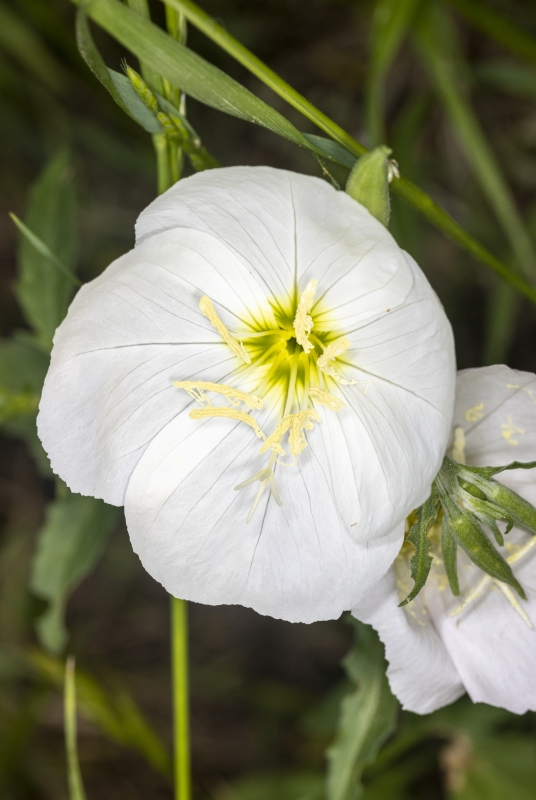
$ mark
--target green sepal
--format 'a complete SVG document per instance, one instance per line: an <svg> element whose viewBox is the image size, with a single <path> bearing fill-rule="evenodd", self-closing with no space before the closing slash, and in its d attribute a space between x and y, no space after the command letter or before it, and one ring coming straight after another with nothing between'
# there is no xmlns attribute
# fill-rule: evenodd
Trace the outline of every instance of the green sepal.
<svg viewBox="0 0 536 800"><path fill-rule="evenodd" d="M433 525L437 523L440 507L436 490L433 488L430 496L422 506L416 512L417 520L412 526L407 539L415 548L415 554L410 561L411 575L414 581L414 586L409 595L399 604L399 608L413 600L422 589L428 577L433 559L429 554L430 544L428 534Z"/></svg>
<svg viewBox="0 0 536 800"><path fill-rule="evenodd" d="M528 462L521 462L515 461L503 466L489 467L476 467L465 465L459 465L462 476L464 472L470 473L474 473L484 478L489 479L502 472L505 471L517 469L531 469L536 468L536 461ZM470 480L472 480L472 476L465 476Z"/></svg>
<svg viewBox="0 0 536 800"><path fill-rule="evenodd" d="M475 565L492 577L506 583L514 588L522 598L526 599L525 592L515 577L510 566L506 561L496 550L472 514L465 511L447 494L441 497L441 503L448 520L449 530L459 546L463 549Z"/></svg>
<svg viewBox="0 0 536 800"><path fill-rule="evenodd" d="M485 493L489 500L502 509L506 518L512 520L514 524L518 525L536 535L536 509L527 501L515 492L497 481L491 480L482 480L475 476L475 484Z"/></svg>
<svg viewBox="0 0 536 800"><path fill-rule="evenodd" d="M371 214L387 227L390 215L390 205L388 171L388 158L392 151L387 146L382 145L360 157L349 175L345 190L354 199L366 207Z"/></svg>
<svg viewBox="0 0 536 800"><path fill-rule="evenodd" d="M444 515L442 521L441 544L442 553L444 566L452 593L456 596L460 596L460 592L457 569L457 542L450 530L447 515Z"/></svg>
<svg viewBox="0 0 536 800"><path fill-rule="evenodd" d="M514 521L501 506L492 503L485 499L483 500L472 493L462 490L460 497L461 497L465 508L469 510L484 524L491 530L497 542L501 546L505 545L503 535L496 524L496 520L503 520L507 522L506 535L513 529Z"/></svg>

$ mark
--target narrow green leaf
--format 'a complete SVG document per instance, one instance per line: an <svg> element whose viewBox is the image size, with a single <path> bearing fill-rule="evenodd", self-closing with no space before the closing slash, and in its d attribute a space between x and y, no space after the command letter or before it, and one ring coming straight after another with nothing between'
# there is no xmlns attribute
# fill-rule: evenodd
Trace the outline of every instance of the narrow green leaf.
<svg viewBox="0 0 536 800"><path fill-rule="evenodd" d="M357 161L357 157L353 155L344 147L332 139L312 134L304 133L305 138L319 150L327 158L349 169L353 168Z"/></svg>
<svg viewBox="0 0 536 800"><path fill-rule="evenodd" d="M514 24L502 15L493 9L490 5L479 0L448 0L452 6L477 28L516 54L524 57L536 64L536 39Z"/></svg>
<svg viewBox="0 0 536 800"><path fill-rule="evenodd" d="M163 92L165 83L159 73L146 64L143 60L140 59L140 66L141 72L144 78L154 91ZM127 4L131 9L150 21L151 17L148 0L127 0ZM166 17L167 15L167 5L166 7Z"/></svg>
<svg viewBox="0 0 536 800"><path fill-rule="evenodd" d="M356 690L342 700L338 731L334 742L327 752L328 765L327 782L327 800L358 800L362 792L360 781L363 768L374 760L381 746L395 729L398 704L390 690L386 676L386 664L383 646L373 628L349 618L357 633L357 642L342 662L348 675L356 685Z"/></svg>
<svg viewBox="0 0 536 800"><path fill-rule="evenodd" d="M76 236L75 223L75 200L73 174L68 154L62 151L47 166L33 187L25 222L27 227L36 238L30 242L26 233L20 238L19 261L19 275L16 287L16 294L27 320L35 331L39 342L44 348L51 349L53 333L65 316L72 291L72 280L57 264L61 263L68 273L72 273L75 259ZM53 256L52 262L49 255L35 248L37 239L43 243Z"/></svg>
<svg viewBox="0 0 536 800"><path fill-rule="evenodd" d="M183 12L188 21L200 30L276 93L352 154L358 157L367 152L366 148L281 78L230 34L192 0L166 0L167 4ZM398 194L437 228L473 258L493 271L536 305L536 290L469 234L443 209L428 195L413 183L402 177L392 181L391 189Z"/></svg>
<svg viewBox="0 0 536 800"><path fill-rule="evenodd" d="M66 749L69 792L70 800L86 800L86 795L84 789L78 758L77 745L77 718L75 672L75 663L73 657L69 657L66 662L65 669L64 706L65 743Z"/></svg>
<svg viewBox="0 0 536 800"><path fill-rule="evenodd" d="M506 465L494 467L473 467L465 464L459 471L461 476L466 478L470 481L474 479L474 475L479 475L485 478L490 478L504 471L519 469L525 469L527 470L536 468L536 461L530 462L521 462L515 461Z"/></svg>
<svg viewBox="0 0 536 800"><path fill-rule="evenodd" d="M86 64L95 76L125 113L129 113L112 79L109 71L103 59L94 42L86 15L82 10L78 10L76 14L76 40L79 52Z"/></svg>
<svg viewBox="0 0 536 800"><path fill-rule="evenodd" d="M477 79L485 85L512 95L526 98L536 101L536 72L534 68L519 64L514 61L505 59L494 59L496 60L482 62L476 65L475 72Z"/></svg>
<svg viewBox="0 0 536 800"><path fill-rule="evenodd" d="M349 175L345 190L352 198L366 207L371 214L387 227L389 222L390 210L388 171L388 160L391 150L385 146L380 146L360 157Z"/></svg>
<svg viewBox="0 0 536 800"><path fill-rule="evenodd" d="M110 69L108 71L116 89L120 96L130 116L145 130L150 133L163 133L163 127L149 110L138 96L127 76Z"/></svg>
<svg viewBox="0 0 536 800"><path fill-rule="evenodd" d="M366 115L369 136L373 145L378 145L385 141L384 118L384 86L390 68L396 56L400 46L410 26L421 0L377 0L374 10L370 36L370 51L369 72L366 87Z"/></svg>
<svg viewBox="0 0 536 800"><path fill-rule="evenodd" d="M40 255L63 274L71 284L80 287L82 283L61 261L39 237L31 231L29 227L22 222L14 213L10 212L10 217L22 235L26 240L36 251Z"/></svg>
<svg viewBox="0 0 536 800"><path fill-rule="evenodd" d="M88 673L78 670L76 677L76 687L80 713L95 725L113 741L136 750L159 772L167 777L171 777L172 771L171 761L168 750L156 732L145 718L133 699L122 687L115 693L108 692ZM64 665L62 659L40 650L34 650L27 657L31 665L41 678L58 688L62 686Z"/></svg>
<svg viewBox="0 0 536 800"><path fill-rule="evenodd" d="M451 21L438 5L431 3L419 17L419 23L416 28L420 50L436 86L452 125L465 152L470 166L473 170L509 242L516 259L518 269L532 281L536 276L536 254L496 157L491 149L468 99L464 78L469 68L462 62L461 53Z"/></svg>
<svg viewBox="0 0 536 800"><path fill-rule="evenodd" d="M494 480L483 480L477 477L474 482L486 495L488 499L502 512L504 518L509 518L516 524L536 535L536 508L514 491Z"/></svg>
<svg viewBox="0 0 536 800"><path fill-rule="evenodd" d="M516 590L522 598L527 599L522 587L515 577L509 564L497 551L472 515L462 510L456 501L447 495L441 498L441 503L448 520L449 530L459 546L463 549L475 565L491 576L506 583Z"/></svg>
<svg viewBox="0 0 536 800"><path fill-rule="evenodd" d="M56 653L62 651L67 639L63 618L64 610L68 595L93 567L100 556L107 536L118 517L118 509L93 498L69 493L66 497L49 504L45 523L39 534L32 569L30 587L33 592L49 601L49 608L37 621L37 629L44 646Z"/></svg>
<svg viewBox="0 0 536 800"><path fill-rule="evenodd" d="M449 528L447 515L444 515L442 520L441 543L441 547L444 566L452 593L456 596L460 596L460 592L457 569L457 543Z"/></svg>
<svg viewBox="0 0 536 800"><path fill-rule="evenodd" d="M44 44L42 39L24 19L16 14L6 3L0 2L0 41L1 49L8 53L13 57L26 69L55 92L61 93L65 88L67 77L58 62Z"/></svg>
<svg viewBox="0 0 536 800"><path fill-rule="evenodd" d="M262 126L299 145L316 153L316 148L284 117L223 72L174 39L148 20L116 0L84 0L83 6L86 13L152 69L190 96L207 105L223 112Z"/></svg>
<svg viewBox="0 0 536 800"><path fill-rule="evenodd" d="M407 604L416 597L424 586L428 577L433 559L429 554L430 544L428 534L433 525L437 523L440 509L436 492L433 488L430 496L424 504L417 509L416 515L417 519L411 528L407 539L415 548L415 554L410 561L411 575L414 581L414 587L408 596L398 605L401 607Z"/></svg>

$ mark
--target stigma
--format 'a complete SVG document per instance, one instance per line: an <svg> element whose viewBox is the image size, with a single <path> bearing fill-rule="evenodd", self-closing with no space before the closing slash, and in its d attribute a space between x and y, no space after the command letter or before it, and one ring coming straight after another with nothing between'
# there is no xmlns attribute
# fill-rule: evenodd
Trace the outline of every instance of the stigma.
<svg viewBox="0 0 536 800"><path fill-rule="evenodd" d="M262 441L258 454L269 459L257 472L235 487L238 492L254 484L258 484L247 519L251 520L265 491L269 491L277 504L283 505L276 482L276 467L294 467L308 444L307 433L322 421L316 406L324 406L328 413L338 413L347 406L339 395L340 387L356 383L344 377L344 370L350 363L339 358L350 349L352 343L347 338L325 330L325 323L315 331L315 299L318 281L311 279L293 308L277 307L277 327L258 324L253 320L248 330L233 333L224 323L211 299L205 295L199 301L200 310L236 358L236 364L228 384L197 380L179 380L172 385L186 392L198 406L191 410L189 416L195 420L213 418L228 419L248 426L256 437ZM263 430L253 413L267 406L276 411L276 422L272 430ZM246 382L255 392L247 392L238 387Z"/></svg>

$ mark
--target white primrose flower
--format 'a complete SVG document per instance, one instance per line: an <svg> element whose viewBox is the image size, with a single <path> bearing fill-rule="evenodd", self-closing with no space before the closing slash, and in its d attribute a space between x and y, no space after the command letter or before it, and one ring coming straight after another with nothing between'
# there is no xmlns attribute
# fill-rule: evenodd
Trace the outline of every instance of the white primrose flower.
<svg viewBox="0 0 536 800"><path fill-rule="evenodd" d="M79 291L57 333L39 412L38 431L54 469L74 491L124 506L132 545L147 570L174 596L210 604L238 603L281 619L306 622L337 617L350 607L385 573L401 546L400 521L424 499L439 468L448 439L454 398L455 370L451 330L442 307L420 269L364 207L322 180L267 167L210 170L181 181L149 206L137 220L137 246Z"/></svg>
<svg viewBox="0 0 536 800"><path fill-rule="evenodd" d="M483 702L519 713L536 709L536 538L515 528L505 538L507 560L526 593L527 601L521 600L509 586L486 575L472 563L462 550L458 549L458 568L461 596L456 597L451 593L440 556L435 551L430 575L419 595L405 607L396 607L408 594L412 584L408 567L413 548L405 546L387 574L353 611L357 618L374 626L385 645L389 665L388 676L392 690L406 709L419 713L428 713L453 701L466 691L474 702ZM454 459L472 466L501 466L515 461L528 462L536 460L536 375L499 366L466 370L458 373L451 452ZM495 478L536 506L536 470L518 469L501 473Z"/></svg>

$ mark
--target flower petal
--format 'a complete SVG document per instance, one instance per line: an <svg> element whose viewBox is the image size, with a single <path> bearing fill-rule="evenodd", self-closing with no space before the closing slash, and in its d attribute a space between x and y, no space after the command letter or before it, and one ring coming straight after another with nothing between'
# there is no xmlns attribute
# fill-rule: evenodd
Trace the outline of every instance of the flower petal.
<svg viewBox="0 0 536 800"><path fill-rule="evenodd" d="M253 267L275 298L280 301L293 300L295 291L301 292L312 277L318 281L317 301L323 297L329 308L345 307L340 319L348 315L354 323L401 304L411 287L412 278L400 249L385 227L362 206L347 195L318 178L266 167L234 167L204 172L182 180L148 206L139 217L136 228L138 243L160 231L177 227L192 228L212 233L237 255L248 268ZM351 300L351 308L346 305Z"/></svg>
<svg viewBox="0 0 536 800"><path fill-rule="evenodd" d="M450 612L459 604L460 598L455 598L448 592L427 590L427 600L435 625L469 695L474 702L483 702L506 709L514 713L521 714L528 710L536 710L536 631L528 626L496 585L492 584L481 597L474 601L459 616L451 617ZM527 592L528 602L518 600L521 606L536 627L536 556L534 552L516 566L516 575ZM462 568L466 573L471 570L477 572L460 553Z"/></svg>
<svg viewBox="0 0 536 800"><path fill-rule="evenodd" d="M266 489L249 525L246 520L258 483L237 492L234 487L267 465L268 457L259 455L260 444L250 427L232 420L216 418L193 422L183 411L160 432L140 459L130 479L125 500L125 513L132 544L146 570L174 596L208 604L241 604L277 618L305 622L335 618L353 605L387 569L401 546L401 531L363 545L354 541L341 522L333 496L328 464L320 435L308 431L309 446L301 454L295 467L276 465L276 481L283 504L280 508ZM257 416L261 428L269 430L273 423L273 410L264 408Z"/></svg>
<svg viewBox="0 0 536 800"><path fill-rule="evenodd" d="M67 317L56 332L51 364L44 386L37 428L53 468L73 491L102 498L112 504L122 505L129 475L149 442L173 417L192 402L188 395L172 386L174 381L199 379L215 382L232 382L232 373L240 363L198 308L201 296L207 292L217 304L226 325L235 329L253 313L273 327L275 322L259 282L223 244L208 234L182 230L164 232L117 260L98 278L82 288L71 305Z"/></svg>
<svg viewBox="0 0 536 800"><path fill-rule="evenodd" d="M339 387L347 407L335 415L328 415L321 427L334 479L334 489L342 516L354 536L361 541L388 532L428 497L432 481L439 470L446 449L454 399L455 373L454 351L451 328L437 299L420 268L407 256L414 280L412 289L403 305L389 313L384 313L348 334L352 347L343 357L345 377L356 381L355 385Z"/></svg>
<svg viewBox="0 0 536 800"><path fill-rule="evenodd" d="M429 713L455 700L464 693L464 688L446 649L436 631L420 595L403 609L398 607L399 599L395 571L392 567L388 572L351 612L356 618L373 626L384 643L389 664L387 675L391 689L400 701L404 709L421 714Z"/></svg>

